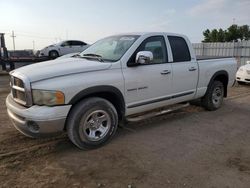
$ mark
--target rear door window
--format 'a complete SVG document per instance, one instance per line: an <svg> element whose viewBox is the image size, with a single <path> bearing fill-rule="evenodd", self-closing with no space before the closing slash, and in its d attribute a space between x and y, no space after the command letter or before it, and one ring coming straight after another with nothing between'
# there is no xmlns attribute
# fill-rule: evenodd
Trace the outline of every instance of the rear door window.
<svg viewBox="0 0 250 188"><path fill-rule="evenodd" d="M184 38L176 36L168 36L168 37L170 44L173 56L173 62L182 62L191 61L191 58L189 49L187 44Z"/></svg>

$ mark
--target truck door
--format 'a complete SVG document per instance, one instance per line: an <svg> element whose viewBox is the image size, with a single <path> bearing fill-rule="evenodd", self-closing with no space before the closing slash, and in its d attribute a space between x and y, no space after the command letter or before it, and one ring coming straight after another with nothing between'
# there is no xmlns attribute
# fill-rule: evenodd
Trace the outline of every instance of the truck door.
<svg viewBox="0 0 250 188"><path fill-rule="evenodd" d="M195 58L192 59L188 45L185 39L181 37L177 36L168 36L169 41L171 48L173 60L172 64L173 74L173 98L178 98L181 100L188 100L193 98L196 92L197 85L198 79L198 66L197 62Z"/></svg>
<svg viewBox="0 0 250 188"><path fill-rule="evenodd" d="M144 40L129 60L129 64L135 63L136 55L139 51L151 51L153 54L153 61L152 63L134 66L129 66L123 70L124 77L125 81L125 90L127 107L130 112L132 112L134 108L137 112L141 109L145 110L149 109L154 106L167 99L167 98L171 93L172 77L172 73L171 63L168 63L168 58L165 40L164 36L154 36L148 38Z"/></svg>

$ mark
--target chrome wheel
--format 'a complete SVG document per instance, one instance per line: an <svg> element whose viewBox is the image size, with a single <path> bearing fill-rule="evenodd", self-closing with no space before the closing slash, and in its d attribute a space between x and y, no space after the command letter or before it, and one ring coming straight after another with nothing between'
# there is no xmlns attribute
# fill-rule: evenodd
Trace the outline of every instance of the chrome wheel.
<svg viewBox="0 0 250 188"><path fill-rule="evenodd" d="M111 127L111 120L110 116L106 111L102 110L94 110L96 111L91 111L87 116L87 118L81 119L79 129L80 129L79 132L81 137L86 136L88 140L93 141L98 141L105 137L106 135L109 131Z"/></svg>
<svg viewBox="0 0 250 188"><path fill-rule="evenodd" d="M214 105L214 106L219 107L221 104L223 100L223 89L220 87L215 87L212 94L212 101Z"/></svg>
<svg viewBox="0 0 250 188"><path fill-rule="evenodd" d="M49 51L49 56L52 58L57 58L59 55L57 51L51 51L50 53Z"/></svg>
<svg viewBox="0 0 250 188"><path fill-rule="evenodd" d="M84 99L73 105L72 109L68 115L66 127L68 135L70 139L75 145L81 149L93 149L98 148L108 143L112 139L116 132L118 127L118 120L119 122L118 115L116 109L111 102L105 99L97 97L89 97Z"/></svg>

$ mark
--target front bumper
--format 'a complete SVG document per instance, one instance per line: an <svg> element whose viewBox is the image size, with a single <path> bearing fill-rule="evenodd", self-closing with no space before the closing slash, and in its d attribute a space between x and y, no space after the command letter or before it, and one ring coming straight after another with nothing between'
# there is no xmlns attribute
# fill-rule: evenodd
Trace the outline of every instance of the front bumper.
<svg viewBox="0 0 250 188"><path fill-rule="evenodd" d="M246 73L242 74L238 73L236 75L236 80L239 81L247 83L250 83L250 75Z"/></svg>
<svg viewBox="0 0 250 188"><path fill-rule="evenodd" d="M47 49L43 49L39 51L38 56L39 57L49 56L48 55L48 50Z"/></svg>
<svg viewBox="0 0 250 188"><path fill-rule="evenodd" d="M7 111L10 118L12 122L16 129L25 135L31 137L38 137L50 135L60 132L63 132L66 119L66 118L71 107L71 105L59 106L54 107L40 106L36 106L36 105L29 108L27 108L18 104L12 99L11 95L8 95L7 99L6 100Z"/></svg>

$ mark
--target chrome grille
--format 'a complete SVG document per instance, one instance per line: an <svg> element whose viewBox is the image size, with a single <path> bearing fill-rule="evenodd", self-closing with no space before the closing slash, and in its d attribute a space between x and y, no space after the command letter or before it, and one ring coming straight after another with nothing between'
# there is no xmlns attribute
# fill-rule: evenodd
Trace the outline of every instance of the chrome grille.
<svg viewBox="0 0 250 188"><path fill-rule="evenodd" d="M25 93L21 91L13 89L12 90L13 94L14 98L15 98L19 99L23 101L26 101Z"/></svg>
<svg viewBox="0 0 250 188"><path fill-rule="evenodd" d="M26 100L25 91L24 84L22 80L13 76L11 76L11 91L13 99L17 102L23 105L26 105Z"/></svg>
<svg viewBox="0 0 250 188"><path fill-rule="evenodd" d="M11 74L11 82L10 80L11 93L14 100L18 103L25 106L31 106L32 104L30 86L30 84L24 76L18 74L17 76L14 72L14 74Z"/></svg>
<svg viewBox="0 0 250 188"><path fill-rule="evenodd" d="M24 84L22 80L18 78L14 77L14 85L20 87L20 88L24 88Z"/></svg>

